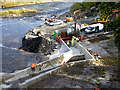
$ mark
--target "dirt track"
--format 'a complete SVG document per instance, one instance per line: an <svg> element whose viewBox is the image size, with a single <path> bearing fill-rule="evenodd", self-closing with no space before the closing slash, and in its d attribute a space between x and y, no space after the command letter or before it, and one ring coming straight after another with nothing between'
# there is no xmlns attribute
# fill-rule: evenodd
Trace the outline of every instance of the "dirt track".
<svg viewBox="0 0 120 90"><path fill-rule="evenodd" d="M83 63L79 63L75 65L72 65L68 67L67 66L63 68L60 70L59 70L45 79L43 80L38 81L36 84L32 85L29 87L27 88L92 88L96 87L101 88L116 88L118 87L117 80L116 82L117 77L113 75L116 75L114 74L113 74L113 70L115 70L115 68L111 67L99 66L95 66L98 64L93 64L93 62L81 62ZM112 69L111 70L111 71L108 70ZM96 63L95 61L94 63Z"/></svg>

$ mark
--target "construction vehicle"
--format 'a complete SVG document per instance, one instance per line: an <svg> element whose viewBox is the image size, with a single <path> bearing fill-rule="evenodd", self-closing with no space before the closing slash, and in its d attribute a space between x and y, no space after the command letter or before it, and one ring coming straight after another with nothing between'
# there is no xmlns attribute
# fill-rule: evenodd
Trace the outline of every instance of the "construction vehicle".
<svg viewBox="0 0 120 90"><path fill-rule="evenodd" d="M119 17L120 15L120 10L116 9L115 8L109 16L108 14L108 16L105 21L104 18L102 19L100 19L100 16L98 16L95 18L95 22L98 23L104 23L109 21L113 21Z"/></svg>
<svg viewBox="0 0 120 90"><path fill-rule="evenodd" d="M74 17L77 12L79 12L79 18L81 15L81 9L80 9L76 11L74 11L74 12L72 16L73 17L66 17L66 21L73 21L75 17Z"/></svg>

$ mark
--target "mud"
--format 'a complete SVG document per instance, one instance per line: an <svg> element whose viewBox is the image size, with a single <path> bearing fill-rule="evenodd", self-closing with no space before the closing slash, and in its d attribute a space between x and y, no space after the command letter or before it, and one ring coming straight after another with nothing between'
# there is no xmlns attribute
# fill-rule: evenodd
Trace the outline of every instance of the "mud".
<svg viewBox="0 0 120 90"><path fill-rule="evenodd" d="M104 35L99 35L101 36L93 37L95 38L88 40L92 43L97 42L104 40L110 39L111 38Z"/></svg>
<svg viewBox="0 0 120 90"><path fill-rule="evenodd" d="M69 65L65 67L60 70L59 70L52 74L48 77L45 79L39 81L33 85L29 86L28 89L31 88L96 88L94 87L101 88L116 88L120 87L117 85L119 84L115 79L118 79L117 78L114 73L115 68L111 67L97 66L91 62L87 61L89 62L84 62L78 63L74 65L74 64L69 66ZM111 81L112 78L115 78L113 79L115 80ZM112 70L108 69L111 68Z"/></svg>

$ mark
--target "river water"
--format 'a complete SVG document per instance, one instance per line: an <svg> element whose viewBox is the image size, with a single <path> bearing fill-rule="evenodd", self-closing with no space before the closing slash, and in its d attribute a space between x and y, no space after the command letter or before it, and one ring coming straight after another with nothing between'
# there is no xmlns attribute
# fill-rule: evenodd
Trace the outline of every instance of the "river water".
<svg viewBox="0 0 120 90"><path fill-rule="evenodd" d="M33 63L38 63L44 60L48 59L48 58L37 53L33 53L22 51L16 50L21 46L22 40L22 39L27 32L33 28L38 26L44 24L44 21L36 20L36 16L45 16L49 17L50 15L55 14L58 16L70 10L70 8L73 3L74 2L50 2L52 3L48 3L33 5L21 7L11 8L14 9L29 8L33 9L37 9L39 11L46 12L43 14L37 15L32 17L28 17L22 18L24 17L16 18L0 18L0 25L2 32L1 30L2 38L2 43L0 43L0 49L2 49L1 61L0 66L2 66L2 72L12 72L16 70L21 69L28 67ZM3 9L6 10L8 9ZM43 9L45 10L42 10Z"/></svg>

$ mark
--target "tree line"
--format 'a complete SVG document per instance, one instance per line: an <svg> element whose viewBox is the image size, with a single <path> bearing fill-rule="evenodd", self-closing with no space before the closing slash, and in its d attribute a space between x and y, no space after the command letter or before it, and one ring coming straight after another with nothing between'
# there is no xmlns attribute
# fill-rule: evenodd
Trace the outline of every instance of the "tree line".
<svg viewBox="0 0 120 90"><path fill-rule="evenodd" d="M116 9L120 10L120 2L82 2L84 3L76 2L78 3L74 3L71 7L71 11L76 11L74 10L82 9L80 10L84 9L88 11L89 11L91 7L95 6L97 9L98 7L98 9L100 13L100 17L105 20L107 19L105 18L109 17L107 16L111 14L114 9ZM114 33L115 39L115 43L118 48L118 49L120 53L120 12L119 14L119 18L114 20L115 21L109 21L104 24L104 31L113 31Z"/></svg>

